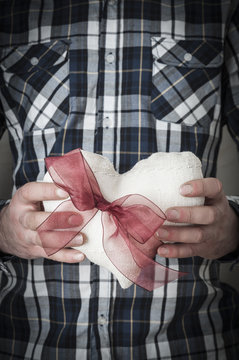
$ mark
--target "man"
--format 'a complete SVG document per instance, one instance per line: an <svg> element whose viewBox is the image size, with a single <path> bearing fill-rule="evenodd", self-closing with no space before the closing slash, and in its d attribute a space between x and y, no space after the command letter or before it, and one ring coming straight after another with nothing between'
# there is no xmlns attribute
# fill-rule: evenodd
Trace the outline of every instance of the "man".
<svg viewBox="0 0 239 360"><path fill-rule="evenodd" d="M238 119L239 1L202 1L198 2L174 1L50 1L30 1L1 1L1 40L0 73L2 114L1 129L8 128L14 160L14 195L9 203L2 202L0 248L2 252L0 306L0 349L1 359L156 359L237 359L239 350L238 293L220 283L218 276L220 261L238 261L238 197L229 203L223 192L221 183L214 178L222 126L226 123L234 139L238 141L239 128ZM156 236L168 243L158 248L157 261L188 273L187 277L150 292L135 285L126 290L121 289L116 279L106 270L91 263L78 251L69 247L83 243L80 234L66 247L48 259L35 228L49 215L42 211L42 200L63 199L69 196L52 184L41 184L34 181L42 180L45 172L44 157L61 155L75 148L80 148L107 156L121 173L127 171L139 160L157 151L192 151L201 159L205 179L187 183L180 189L183 196L206 196L205 207L167 209L167 219L181 223L188 222L193 226L161 227ZM67 212L60 220L62 228L70 228L82 221L81 217Z"/></svg>

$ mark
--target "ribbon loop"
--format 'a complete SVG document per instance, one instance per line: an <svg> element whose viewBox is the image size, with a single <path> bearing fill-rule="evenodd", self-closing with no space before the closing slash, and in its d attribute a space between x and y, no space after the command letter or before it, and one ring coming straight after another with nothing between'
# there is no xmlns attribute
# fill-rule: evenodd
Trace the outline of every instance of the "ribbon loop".
<svg viewBox="0 0 239 360"><path fill-rule="evenodd" d="M72 201L64 202L64 207L68 206L75 206L75 211L79 211L83 219L82 225L77 228L79 232L84 228L100 209L102 213L101 218L103 230L103 237L102 241L105 252L109 259L120 272L130 280L140 286L150 291L169 282L177 279L186 274L168 268L158 263L153 260L160 242L153 235L164 222L166 218L160 208L144 196L138 194L126 195L116 200L111 203L104 198L101 192L97 181L94 175L79 148L61 157L50 157L46 159L46 165L53 180L59 187L67 191L70 195ZM49 250L49 236L47 237L47 232L51 231L58 224L55 218L57 213L53 212L38 228L38 232L47 255L51 255L65 246L71 241L74 236L69 232L60 232L61 238L61 246ZM62 208L60 204L58 211ZM65 235L65 241L62 239Z"/></svg>

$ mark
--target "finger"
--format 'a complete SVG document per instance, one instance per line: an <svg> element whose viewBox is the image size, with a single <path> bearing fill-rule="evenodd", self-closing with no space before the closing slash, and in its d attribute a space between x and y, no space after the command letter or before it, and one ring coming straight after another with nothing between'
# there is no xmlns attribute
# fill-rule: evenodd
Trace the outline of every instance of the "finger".
<svg viewBox="0 0 239 360"><path fill-rule="evenodd" d="M205 241L205 235L206 229L202 226L163 226L165 227L159 229L155 234L158 239L162 241L173 242L188 243L192 243L198 244L204 241Z"/></svg>
<svg viewBox="0 0 239 360"><path fill-rule="evenodd" d="M38 226L42 223L49 217L51 213L49 213L41 211L28 211L19 217L19 221L20 223L25 229L36 230Z"/></svg>
<svg viewBox="0 0 239 360"><path fill-rule="evenodd" d="M195 256L196 252L196 248L197 249L195 244L183 244L179 243L181 244L165 244L159 247L157 251L158 255L162 257L173 258L184 258L191 257Z"/></svg>
<svg viewBox="0 0 239 360"><path fill-rule="evenodd" d="M166 214L167 220L173 222L178 223L197 224L206 225L213 224L216 220L218 216L218 210L216 207L212 206L197 206L193 207L179 207L171 208L166 211Z"/></svg>
<svg viewBox="0 0 239 360"><path fill-rule="evenodd" d="M39 231L38 237L40 242L41 246L45 249L46 253L51 254L58 251L59 249L72 246L73 242L74 246L79 246L83 244L83 239L84 241L82 234L76 231Z"/></svg>
<svg viewBox="0 0 239 360"><path fill-rule="evenodd" d="M81 233L78 233L67 245L67 247L76 247L80 246L84 244L86 240L86 238L85 234Z"/></svg>
<svg viewBox="0 0 239 360"><path fill-rule="evenodd" d="M50 256L48 256L44 249L40 246L36 245L31 248L31 250L28 254L28 255L24 254L24 258L35 259L40 257L42 258L43 257L52 260L61 262L74 263L80 262L84 260L85 259L85 255L79 251L74 249L61 249L57 252Z"/></svg>
<svg viewBox="0 0 239 360"><path fill-rule="evenodd" d="M204 179L194 180L187 182L180 187L180 191L181 195L185 196L194 197L201 197L214 198L222 195L222 184L218 179L214 178L206 178Z"/></svg>
<svg viewBox="0 0 239 360"><path fill-rule="evenodd" d="M58 187L53 183L35 182L30 182L21 187L17 192L17 196L20 198L21 202L28 204L35 202L37 202L47 200L55 200L66 199L69 195L69 194Z"/></svg>
<svg viewBox="0 0 239 360"><path fill-rule="evenodd" d="M70 249L62 249L53 255L49 257L46 256L46 258L56 261L60 262L71 263L78 263L84 260L85 259L85 255L79 251L78 250Z"/></svg>
<svg viewBox="0 0 239 360"><path fill-rule="evenodd" d="M43 249L44 253L49 253L51 254L55 252L64 247L70 248L71 247L81 246L85 240L85 236L79 232L73 231L69 232L65 231L63 232L57 231L53 232L53 231L39 233L35 231L29 231L28 234L29 241L28 242L36 247Z"/></svg>
<svg viewBox="0 0 239 360"><path fill-rule="evenodd" d="M80 214L72 212L52 212L54 213L45 212L29 211L20 216L19 221L22 225L24 227L27 229L35 230L51 215L51 217L48 222L48 230L74 228L72 227L80 226L82 222L82 217Z"/></svg>

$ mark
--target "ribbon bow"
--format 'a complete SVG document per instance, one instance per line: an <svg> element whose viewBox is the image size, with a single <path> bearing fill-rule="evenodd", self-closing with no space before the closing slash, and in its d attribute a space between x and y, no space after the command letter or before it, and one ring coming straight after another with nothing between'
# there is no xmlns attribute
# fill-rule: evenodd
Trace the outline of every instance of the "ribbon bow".
<svg viewBox="0 0 239 360"><path fill-rule="evenodd" d="M53 212L38 228L38 232L42 241L44 249L48 255L51 255L67 245L77 233L69 231L59 231L59 236L62 240L62 246L54 249L49 249L47 243L46 232L57 228L56 214L64 208L70 203L71 210L80 212L84 220L77 230L80 232L99 210L102 212L101 217L103 232L103 246L106 254L110 260L120 272L130 280L140 286L150 291L167 283L177 279L186 274L168 268L156 262L152 259L155 255L159 242L153 235L162 224L167 219L161 209L144 196L137 194L132 194L124 196L112 202L107 201L102 194L97 181L87 162L81 153L80 149L76 149L60 157L50 157L45 159L47 168L55 184L69 193L71 200L65 201L57 208L57 212Z"/></svg>

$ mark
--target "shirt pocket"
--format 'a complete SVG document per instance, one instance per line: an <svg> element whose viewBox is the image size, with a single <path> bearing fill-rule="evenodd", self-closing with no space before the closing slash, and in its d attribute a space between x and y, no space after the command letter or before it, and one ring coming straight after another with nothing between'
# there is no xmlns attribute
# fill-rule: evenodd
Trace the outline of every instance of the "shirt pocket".
<svg viewBox="0 0 239 360"><path fill-rule="evenodd" d="M207 126L214 120L217 115L220 98L221 68L223 61L222 48L223 44L219 41L197 40L177 40L168 38L152 37L152 52L153 58L152 79L151 110L157 120L189 126Z"/></svg>
<svg viewBox="0 0 239 360"><path fill-rule="evenodd" d="M1 53L0 62L0 66L3 74L1 84L3 96L8 97L8 102L5 102L5 111L14 109L14 114L21 126L24 132L30 132L35 130L61 126L65 121L69 112L69 49L70 41L66 40L56 40L51 42L31 45L24 45L12 48L3 49Z"/></svg>

